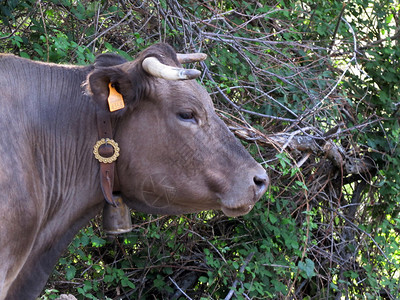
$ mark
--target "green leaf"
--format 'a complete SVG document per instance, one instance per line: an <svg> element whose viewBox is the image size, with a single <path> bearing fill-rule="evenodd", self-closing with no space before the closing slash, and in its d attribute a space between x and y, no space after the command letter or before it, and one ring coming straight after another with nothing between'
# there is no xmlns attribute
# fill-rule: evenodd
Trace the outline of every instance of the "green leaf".
<svg viewBox="0 0 400 300"><path fill-rule="evenodd" d="M109 283L113 282L114 280L114 276L110 275L105 275L103 279L104 282Z"/></svg>
<svg viewBox="0 0 400 300"><path fill-rule="evenodd" d="M128 287L133 289L135 288L135 284L132 283L134 282L132 282L127 278L123 278L121 281L121 285L124 287Z"/></svg>
<svg viewBox="0 0 400 300"><path fill-rule="evenodd" d="M269 222L270 220L271 224L275 224L278 220L278 219L274 214L270 213L269 212L268 218L269 216Z"/></svg>
<svg viewBox="0 0 400 300"><path fill-rule="evenodd" d="M66 271L66 275L65 275L67 280L72 280L75 276L76 272L76 268L74 266L70 265L68 267L67 265Z"/></svg>
<svg viewBox="0 0 400 300"><path fill-rule="evenodd" d="M94 235L91 239L92 245L95 247L100 247L106 244L106 240L103 239L99 237L95 236Z"/></svg>
<svg viewBox="0 0 400 300"><path fill-rule="evenodd" d="M297 180L295 181L296 185L305 190L309 190L308 189L304 182L302 181Z"/></svg>
<svg viewBox="0 0 400 300"><path fill-rule="evenodd" d="M200 276L198 280L202 283L207 283L208 282L208 278L204 276Z"/></svg>
<svg viewBox="0 0 400 300"><path fill-rule="evenodd" d="M237 261L233 261L235 262L232 262L232 266L236 269L238 270L240 266L239 265Z"/></svg>
<svg viewBox="0 0 400 300"><path fill-rule="evenodd" d="M159 288L161 288L165 286L166 284L163 279L159 276L158 277L158 278L153 281L153 283L154 287Z"/></svg>
<svg viewBox="0 0 400 300"><path fill-rule="evenodd" d="M30 58L29 54L23 51L22 51L18 54L22 57L25 58L30 59Z"/></svg>
<svg viewBox="0 0 400 300"><path fill-rule="evenodd" d="M314 270L315 266L313 261L306 257L305 262L300 261L298 265L299 269L305 273L305 278L306 278L310 279L316 275L316 274Z"/></svg>

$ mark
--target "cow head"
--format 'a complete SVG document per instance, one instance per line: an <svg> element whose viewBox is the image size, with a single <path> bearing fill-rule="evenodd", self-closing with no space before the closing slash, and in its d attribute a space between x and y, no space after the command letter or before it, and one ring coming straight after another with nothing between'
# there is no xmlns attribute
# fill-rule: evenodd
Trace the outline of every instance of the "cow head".
<svg viewBox="0 0 400 300"><path fill-rule="evenodd" d="M160 44L149 47L141 53L135 61L129 63L116 55L102 55L96 60L95 69L88 75L88 87L93 99L102 109L107 110L107 100L110 82L123 97L126 105L123 110L111 113L115 130L115 140L119 143L120 155L116 163L116 170L122 197L131 208L148 213L171 214L189 213L212 209L221 209L227 216L236 216L248 213L266 190L269 181L265 169L254 160L215 113L211 99L206 90L193 79L200 75L200 71L183 69L179 62L184 62L182 55L179 61L176 53L167 44Z"/></svg>

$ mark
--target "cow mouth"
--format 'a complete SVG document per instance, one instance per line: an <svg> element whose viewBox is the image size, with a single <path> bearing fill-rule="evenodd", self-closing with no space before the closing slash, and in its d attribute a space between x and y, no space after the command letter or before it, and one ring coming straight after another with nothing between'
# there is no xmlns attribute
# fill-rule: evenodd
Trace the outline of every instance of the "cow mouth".
<svg viewBox="0 0 400 300"><path fill-rule="evenodd" d="M250 204L249 205L245 205L238 207L232 207L222 206L221 209L224 214L229 217L236 217L244 215L250 212L254 205Z"/></svg>

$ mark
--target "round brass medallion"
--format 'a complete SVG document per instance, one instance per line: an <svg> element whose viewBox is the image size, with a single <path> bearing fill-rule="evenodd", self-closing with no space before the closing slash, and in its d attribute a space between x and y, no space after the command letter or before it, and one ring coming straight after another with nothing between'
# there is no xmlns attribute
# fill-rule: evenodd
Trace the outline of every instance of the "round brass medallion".
<svg viewBox="0 0 400 300"><path fill-rule="evenodd" d="M107 138L103 138L95 143L93 150L93 153L95 157L99 162L106 163L111 163L117 160L118 156L119 156L120 148L118 147L118 143L117 143L112 139ZM109 157L104 157L99 154L99 147L103 145L110 145L113 147L114 151L113 155Z"/></svg>

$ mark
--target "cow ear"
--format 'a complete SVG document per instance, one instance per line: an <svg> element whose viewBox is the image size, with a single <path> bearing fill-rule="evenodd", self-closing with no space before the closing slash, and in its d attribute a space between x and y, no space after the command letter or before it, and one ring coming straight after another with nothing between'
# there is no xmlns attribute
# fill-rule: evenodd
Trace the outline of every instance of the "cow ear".
<svg viewBox="0 0 400 300"><path fill-rule="evenodd" d="M113 67L105 67L95 68L95 70L88 75L88 78L86 83L88 92L96 103L101 109L106 110L110 110L108 99L111 93L117 94L118 98L119 96L123 102L125 107L129 105L134 101L133 88L131 81L127 73L126 73L121 69L117 66Z"/></svg>
<svg viewBox="0 0 400 300"><path fill-rule="evenodd" d="M101 54L96 57L94 64L96 68L103 67L107 67L119 65L128 62L126 59L119 55L112 53L104 53L106 54Z"/></svg>

